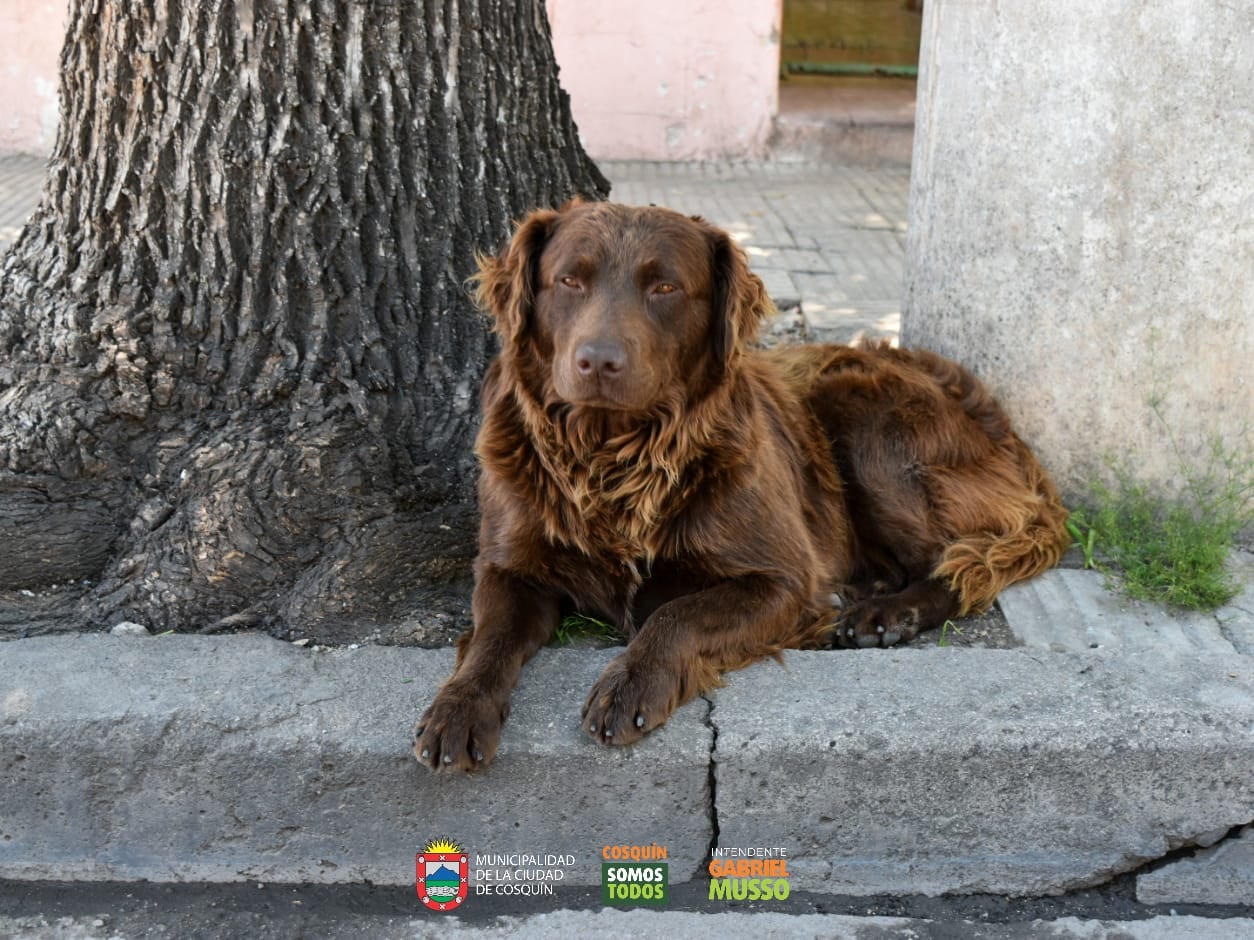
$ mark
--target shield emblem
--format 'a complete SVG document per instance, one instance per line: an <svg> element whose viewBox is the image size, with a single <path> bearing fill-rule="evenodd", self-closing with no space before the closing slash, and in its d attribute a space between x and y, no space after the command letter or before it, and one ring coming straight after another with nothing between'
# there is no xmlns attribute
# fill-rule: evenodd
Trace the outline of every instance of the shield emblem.
<svg viewBox="0 0 1254 940"><path fill-rule="evenodd" d="M458 909L468 894L468 852L458 849L454 851L426 851L416 856L417 893L422 903L431 910L444 912Z"/></svg>

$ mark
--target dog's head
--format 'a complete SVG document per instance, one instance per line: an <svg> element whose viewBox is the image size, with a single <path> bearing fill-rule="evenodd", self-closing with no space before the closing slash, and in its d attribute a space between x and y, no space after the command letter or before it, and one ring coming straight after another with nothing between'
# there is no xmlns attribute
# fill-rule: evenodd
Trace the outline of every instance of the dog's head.
<svg viewBox="0 0 1254 940"><path fill-rule="evenodd" d="M500 256L481 258L475 298L493 317L506 354L539 369L546 395L574 405L631 412L644 411L681 388L689 397L715 385L731 371L771 307L760 280L750 272L742 252L725 233L700 219L657 207L634 208L609 203L573 202L559 211L537 210L524 219Z"/></svg>

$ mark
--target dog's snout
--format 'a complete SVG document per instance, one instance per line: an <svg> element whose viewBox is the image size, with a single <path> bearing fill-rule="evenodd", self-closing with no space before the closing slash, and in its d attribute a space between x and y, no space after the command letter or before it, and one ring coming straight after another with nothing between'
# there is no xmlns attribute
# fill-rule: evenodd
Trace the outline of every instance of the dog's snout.
<svg viewBox="0 0 1254 940"><path fill-rule="evenodd" d="M627 364L627 355L625 349L619 344L614 342L601 341L586 343L578 347L575 353L575 367L582 378L614 378L623 373Z"/></svg>

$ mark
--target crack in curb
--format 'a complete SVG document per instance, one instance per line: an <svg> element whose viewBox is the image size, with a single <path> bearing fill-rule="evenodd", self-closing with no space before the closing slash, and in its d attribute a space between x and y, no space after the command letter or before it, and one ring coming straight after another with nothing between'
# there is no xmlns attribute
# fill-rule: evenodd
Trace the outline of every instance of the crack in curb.
<svg viewBox="0 0 1254 940"><path fill-rule="evenodd" d="M1197 853L1212 851L1228 842L1237 840L1249 827L1254 826L1254 819L1249 822L1237 824L1229 828L1218 838L1213 840L1206 838L1206 834L1195 836L1186 843L1168 851L1162 855L1143 861L1140 865L1121 874L1135 877L1153 872L1179 861L1193 858Z"/></svg>
<svg viewBox="0 0 1254 940"><path fill-rule="evenodd" d="M707 783L706 787L707 801L706 810L711 829L711 836L705 856L700 862L691 879L697 881L708 878L708 865L714 849L718 847L720 836L717 796L716 761L715 757L718 741L718 727L714 720L715 702L711 696L703 694L701 697L707 705L706 713L703 718L703 723L710 732L709 758L707 768Z"/></svg>
<svg viewBox="0 0 1254 940"><path fill-rule="evenodd" d="M1169 840L1176 844L1163 854L1153 857L1125 858L1125 862L1132 862L1126 867L1114 867L1062 887L1060 898L1083 892L1109 890L1121 884L1135 886L1137 877L1192 857L1199 851L1216 849L1225 843L1240 838L1247 829L1254 826L1254 820L1231 825L1217 837L1211 837L1220 830ZM691 877L690 883L709 882L708 866L716 848L720 847L721 829L719 819L717 775L717 754L719 728L715 718L716 702L711 694L702 694L701 698L707 706L701 722L710 732L706 789L706 811L711 833L706 854ZM971 895L970 898L980 897L1010 899L1013 895L999 893L987 895ZM1155 905L1133 902L1140 911L1151 911ZM886 899L867 895L864 899L870 902ZM1029 651L1024 651L1030 660L1041 661ZM900 896L885 896L888 900L902 901ZM1182 902L1175 907L1190 907L1189 903Z"/></svg>
<svg viewBox="0 0 1254 940"><path fill-rule="evenodd" d="M1061 886L1063 895L1086 890L1100 890L1125 881L1135 884L1137 878L1173 864L1194 857L1195 853L1215 849L1227 842L1239 838L1243 831L1254 824L1254 820L1229 827L1217 838L1210 838L1211 833L1200 833L1184 839L1173 838L1169 840L1174 846L1161 854L1151 857L1146 856L1126 855L1123 861L1103 871L1095 871L1092 875Z"/></svg>

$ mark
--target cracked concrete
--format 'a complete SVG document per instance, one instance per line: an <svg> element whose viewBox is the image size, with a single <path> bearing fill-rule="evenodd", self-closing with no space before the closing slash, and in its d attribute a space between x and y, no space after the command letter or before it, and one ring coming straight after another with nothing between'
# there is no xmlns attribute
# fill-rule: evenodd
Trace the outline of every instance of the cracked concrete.
<svg viewBox="0 0 1254 940"><path fill-rule="evenodd" d="M822 653L788 654L786 676L768 662L732 676L719 697L718 789L720 804L737 810L721 813L721 839L728 845L782 844L796 847L798 874L823 890L839 894L964 893L1051 894L1102 882L1193 841L1202 833L1247 821L1254 803L1254 700L1250 693L1254 666L1247 658L1214 655L1168 661L1154 655L1102 656L986 651L909 650L834 659Z"/></svg>
<svg viewBox="0 0 1254 940"><path fill-rule="evenodd" d="M1183 610L1168 611L1156 604L1129 599L1109 590L1104 576L1098 571L1062 568L1049 571L1032 580L1016 584L1003 591L998 602L1014 634L1026 646L1060 652L1082 652L1090 650L1156 652L1164 656L1179 656L1202 652L1250 655L1254 647L1254 554L1234 552L1229 566L1241 591L1228 605L1212 613Z"/></svg>
<svg viewBox="0 0 1254 940"><path fill-rule="evenodd" d="M706 787L707 811L710 828L710 837L706 852L698 862L693 878L700 878L705 870L713 850L721 844L721 829L719 821L719 808L716 767L716 755L718 744L718 730L715 718L717 703L715 696L707 693L699 699L707 705L703 723L709 734L709 744Z"/></svg>
<svg viewBox="0 0 1254 940"><path fill-rule="evenodd" d="M1205 849L1137 876L1136 892L1139 902L1151 904L1203 904L1248 905L1254 902L1254 825L1250 825Z"/></svg>
<svg viewBox="0 0 1254 940"><path fill-rule="evenodd" d="M598 885L604 845L664 844L674 883L699 876L711 847L785 846L794 890L849 895L970 893L1049 894L1103 881L1220 830L1250 822L1254 793L1254 660L1228 654L1175 657L943 649L793 653L728 676L727 686L680 709L668 724L633 749L602 749L583 734L577 715L586 690L615 651L545 650L525 669L495 765L475 777L430 775L407 753L411 723L451 668L453 652L384 648L314 652L258 636L129 638L78 636L0 643L0 764L6 797L0 808L0 878L412 884L414 855L426 840L447 835L474 852L573 854L565 884Z"/></svg>
<svg viewBox="0 0 1254 940"><path fill-rule="evenodd" d="M1234 552L1230 560L1230 571L1242 590L1228 604L1216 611L1215 615L1223 635L1243 655L1254 655L1254 553L1243 551Z"/></svg>

